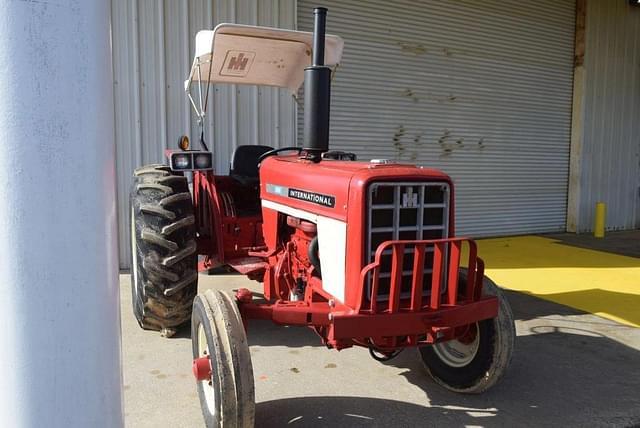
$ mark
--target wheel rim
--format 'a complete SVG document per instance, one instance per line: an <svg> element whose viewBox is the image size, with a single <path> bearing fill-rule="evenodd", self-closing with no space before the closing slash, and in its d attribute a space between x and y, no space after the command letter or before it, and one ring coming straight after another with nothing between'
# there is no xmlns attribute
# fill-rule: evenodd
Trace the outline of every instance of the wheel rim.
<svg viewBox="0 0 640 428"><path fill-rule="evenodd" d="M214 359L209 349L205 331L201 322L198 326L198 357L202 357L206 356L209 357L212 370L212 377L211 379L200 382L203 390L208 412L214 416L217 414L217 403L218 401L217 392L214 387L213 382L213 377L216 373L213 373L214 367Z"/></svg>
<svg viewBox="0 0 640 428"><path fill-rule="evenodd" d="M475 334L472 340L462 340L454 339L444 342L437 343L432 346L435 353L441 361L451 367L463 367L469 364L476 356L479 348L480 338L478 325L477 323L471 328L475 329Z"/></svg>
<svg viewBox="0 0 640 428"><path fill-rule="evenodd" d="M131 210L131 222L130 220L131 228L131 248L132 258L133 288L136 300L138 296L138 277L137 254L137 241L135 224L135 220L134 209L132 205Z"/></svg>

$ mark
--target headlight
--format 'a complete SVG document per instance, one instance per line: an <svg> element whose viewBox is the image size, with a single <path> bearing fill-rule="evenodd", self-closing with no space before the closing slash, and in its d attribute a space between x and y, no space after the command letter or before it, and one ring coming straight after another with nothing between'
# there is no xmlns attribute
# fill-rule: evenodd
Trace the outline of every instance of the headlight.
<svg viewBox="0 0 640 428"><path fill-rule="evenodd" d="M212 164L212 157L210 153L203 153L195 155L195 159L194 161L196 170L197 169L207 169L211 168Z"/></svg>
<svg viewBox="0 0 640 428"><path fill-rule="evenodd" d="M173 166L178 169L190 169L191 165L190 164L190 156L185 154L186 155L175 155L173 161Z"/></svg>
<svg viewBox="0 0 640 428"><path fill-rule="evenodd" d="M170 151L170 165L171 169L176 171L207 170L212 170L213 166L212 157L212 153L205 151Z"/></svg>

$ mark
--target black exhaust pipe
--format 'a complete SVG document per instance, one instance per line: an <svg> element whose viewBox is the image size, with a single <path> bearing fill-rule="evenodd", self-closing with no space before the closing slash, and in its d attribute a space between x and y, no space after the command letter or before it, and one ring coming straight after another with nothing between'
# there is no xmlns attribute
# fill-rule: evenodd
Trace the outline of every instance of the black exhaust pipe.
<svg viewBox="0 0 640 428"><path fill-rule="evenodd" d="M312 65L305 69L305 81L304 88L305 92L304 113L304 150L314 162L320 161L322 153L327 152L329 148L330 89L331 79L331 69L324 65L325 45L326 8L319 7L314 9L314 25L312 59Z"/></svg>

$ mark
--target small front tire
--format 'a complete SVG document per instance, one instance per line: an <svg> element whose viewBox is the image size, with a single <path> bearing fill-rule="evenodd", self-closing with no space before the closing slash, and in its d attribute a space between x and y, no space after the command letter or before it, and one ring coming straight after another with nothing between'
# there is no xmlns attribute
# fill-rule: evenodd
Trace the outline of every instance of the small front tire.
<svg viewBox="0 0 640 428"><path fill-rule="evenodd" d="M495 318L481 321L470 326L466 334L460 338L420 348L420 355L427 371L436 382L447 389L459 393L476 394L481 393L492 387L502 378L510 363L515 343L515 327L511 308L498 286L485 276L483 282L483 294L499 297L499 315ZM460 269L460 280L461 285L466 283L467 273L466 269Z"/></svg>
<svg viewBox="0 0 640 428"><path fill-rule="evenodd" d="M211 365L211 379L197 382L197 388L205 424L209 428L217 427L250 428L254 426L255 414L255 398L253 372L250 354L245 332L235 299L221 290L209 290L203 294L198 295L194 302L192 317L192 350L194 359L208 357Z"/></svg>

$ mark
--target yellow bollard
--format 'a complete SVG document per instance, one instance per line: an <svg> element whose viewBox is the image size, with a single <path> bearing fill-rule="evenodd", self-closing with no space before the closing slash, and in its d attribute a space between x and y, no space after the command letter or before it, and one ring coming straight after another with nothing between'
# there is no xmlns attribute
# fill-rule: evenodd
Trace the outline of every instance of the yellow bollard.
<svg viewBox="0 0 640 428"><path fill-rule="evenodd" d="M594 237L599 238L604 238L605 234L605 228L606 208L606 204L602 202L598 202L596 205L595 216L594 233Z"/></svg>

